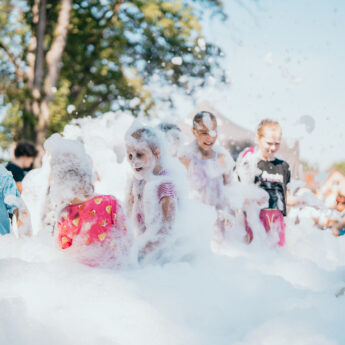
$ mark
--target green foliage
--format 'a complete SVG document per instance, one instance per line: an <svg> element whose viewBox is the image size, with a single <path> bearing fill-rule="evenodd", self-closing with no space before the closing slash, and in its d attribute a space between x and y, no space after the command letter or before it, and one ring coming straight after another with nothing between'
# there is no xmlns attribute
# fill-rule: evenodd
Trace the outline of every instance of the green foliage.
<svg viewBox="0 0 345 345"><path fill-rule="evenodd" d="M338 170L344 174L345 176L345 161L340 161L342 162L337 162L333 164L331 168L334 169Z"/></svg>
<svg viewBox="0 0 345 345"><path fill-rule="evenodd" d="M71 16L68 36L64 52L58 87L50 106L50 132L61 130L66 123L75 117L92 116L111 110L123 109L131 111L133 115L143 114L150 116L155 115L155 103L161 98L172 103L170 95L153 96L152 88L158 89L166 85L173 85L191 96L200 87L205 86L210 75L220 82L225 82L224 72L219 64L220 49L212 43L205 42L200 24L201 8L208 6L217 12L222 14L222 2L217 0L169 0L109 0L105 1L87 0L74 0ZM2 125L6 134L3 139L14 139L22 136L35 136L26 127L35 123L33 116L24 106L25 102L32 97L25 82L17 81L13 64L0 46L0 59L5 62L0 66L0 91L4 96L3 104L11 104ZM0 35L6 38L6 42L14 42L10 48L23 71L28 67L29 45L30 37L36 33L32 10L33 0L3 0L0 4ZM47 14L47 27L45 39L45 52L49 51L54 35L54 31L60 5L60 1L48 1ZM75 109L68 113L66 108Z"/></svg>
<svg viewBox="0 0 345 345"><path fill-rule="evenodd" d="M63 129L65 124L71 120L72 118L65 109L66 109L66 104L68 104L68 99L70 87L70 82L66 80L61 80L59 88L55 94L54 100L51 102L49 107L51 120L50 123L49 133L47 134L52 134L56 132L61 132Z"/></svg>
<svg viewBox="0 0 345 345"><path fill-rule="evenodd" d="M318 170L318 168L317 164L313 164L305 160L302 160L300 161L304 172L312 171L317 170Z"/></svg>

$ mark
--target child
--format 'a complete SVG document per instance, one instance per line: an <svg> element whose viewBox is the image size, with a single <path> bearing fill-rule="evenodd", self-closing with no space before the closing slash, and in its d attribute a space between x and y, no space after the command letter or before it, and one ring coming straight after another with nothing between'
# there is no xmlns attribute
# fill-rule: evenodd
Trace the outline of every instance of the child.
<svg viewBox="0 0 345 345"><path fill-rule="evenodd" d="M165 154L163 146L157 134L152 128L146 127L140 127L133 130L131 128L126 136L126 141L127 157L134 173L134 178L130 181L127 205L128 205L128 215L132 220L135 227L137 236L143 238L139 255L143 259L143 257L159 248L169 233L173 225L175 219L177 204L177 195L175 186L164 163Z"/></svg>
<svg viewBox="0 0 345 345"><path fill-rule="evenodd" d="M15 159L6 165L6 169L12 172L13 177L16 183L19 193L22 193L22 182L27 172L31 167L38 153L37 149L35 147L32 143L23 141L18 143L15 149L14 153Z"/></svg>
<svg viewBox="0 0 345 345"><path fill-rule="evenodd" d="M286 213L287 198L289 201L289 205L293 206L298 202L291 197L288 198L287 185L290 181L290 171L288 163L275 157L275 155L280 147L282 132L281 128L278 122L267 119L261 121L257 130L257 147L246 150L239 157L236 167L236 173L240 181L244 183L254 183L267 192L269 197L268 204L268 208L265 208L260 211L260 219L267 232L277 228L279 238L278 245L283 246L285 242L285 226L284 217ZM253 238L253 233L245 218L245 225L249 244Z"/></svg>
<svg viewBox="0 0 345 345"><path fill-rule="evenodd" d="M345 235L345 197L342 193L337 196L336 203L336 214L334 218L335 218L335 227L333 231L333 235L336 236L341 236Z"/></svg>
<svg viewBox="0 0 345 345"><path fill-rule="evenodd" d="M326 215L326 219L322 219L316 218L314 220L316 224L319 228L324 229L333 228L333 236L341 236L345 235L345 196L342 194L340 192L336 198L336 206L328 211Z"/></svg>
<svg viewBox="0 0 345 345"><path fill-rule="evenodd" d="M17 213L17 206L8 201L8 198L11 197L19 198L20 196L17 189L15 182L10 172L6 170L3 166L0 165L1 198L0 203L0 235L4 235L10 233L10 227L9 214Z"/></svg>
<svg viewBox="0 0 345 345"><path fill-rule="evenodd" d="M225 186L230 184L231 177L234 165L234 161L228 152L224 149L215 145L217 138L217 121L215 116L211 113L203 110L195 115L193 121L193 133L195 137L195 141L190 145L180 159L187 169L192 193L195 197L204 203L215 207L218 212L218 224L222 233L225 229L225 223L220 220L222 211L227 211L227 205L225 193Z"/></svg>
<svg viewBox="0 0 345 345"><path fill-rule="evenodd" d="M164 122L159 124L157 128L162 132L167 140L169 148L169 152L173 157L177 157L179 154L181 147L183 139L183 135L181 129L175 124L167 122Z"/></svg>
<svg viewBox="0 0 345 345"><path fill-rule="evenodd" d="M119 261L121 255L126 254L129 244L125 218L121 207L116 198L110 195L95 195L92 180L92 166L85 152L82 144L76 141L63 139L54 135L46 142L45 147L51 154L50 191L51 197L55 199L58 205L63 199L65 206L60 213L57 224L57 233L59 247L64 250L74 248L78 261L91 266L110 265Z"/></svg>

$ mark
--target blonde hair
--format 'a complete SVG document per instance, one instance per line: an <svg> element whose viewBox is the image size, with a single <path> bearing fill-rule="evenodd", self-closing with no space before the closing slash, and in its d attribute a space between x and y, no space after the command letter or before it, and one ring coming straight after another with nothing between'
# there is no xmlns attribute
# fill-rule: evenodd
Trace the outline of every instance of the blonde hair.
<svg viewBox="0 0 345 345"><path fill-rule="evenodd" d="M279 123L279 122L269 119L263 119L259 124L257 130L257 136L259 139L263 137L264 137L264 129L267 127L278 130L280 130L281 133L282 131L281 127Z"/></svg>

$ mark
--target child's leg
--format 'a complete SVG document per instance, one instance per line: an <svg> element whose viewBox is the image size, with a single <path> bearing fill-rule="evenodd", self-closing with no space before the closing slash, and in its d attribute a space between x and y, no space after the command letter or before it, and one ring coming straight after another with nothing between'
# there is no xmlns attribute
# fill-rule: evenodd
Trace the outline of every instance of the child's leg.
<svg viewBox="0 0 345 345"><path fill-rule="evenodd" d="M333 231L333 235L338 237L341 236L345 235L345 229L340 229L342 230L336 229Z"/></svg>
<svg viewBox="0 0 345 345"><path fill-rule="evenodd" d="M245 229L246 233L246 240L248 244L252 242L253 240L253 232L251 228L248 223L247 219L247 215L245 211L244 214Z"/></svg>
<svg viewBox="0 0 345 345"><path fill-rule="evenodd" d="M273 209L264 209L260 211L260 219L267 233L268 233L274 229L278 232L279 239L278 244L279 246L283 246L285 243L285 224L283 215L281 211Z"/></svg>
<svg viewBox="0 0 345 345"><path fill-rule="evenodd" d="M214 226L214 239L219 243L223 241L225 237L225 232L226 230L224 213L222 211L218 210L217 213L217 218L216 222Z"/></svg>

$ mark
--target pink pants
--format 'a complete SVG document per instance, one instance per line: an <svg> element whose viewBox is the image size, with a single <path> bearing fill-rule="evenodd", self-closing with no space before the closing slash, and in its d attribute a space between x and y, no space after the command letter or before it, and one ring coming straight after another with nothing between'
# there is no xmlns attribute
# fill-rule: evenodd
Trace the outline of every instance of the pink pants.
<svg viewBox="0 0 345 345"><path fill-rule="evenodd" d="M271 230L279 232L278 233L279 238L278 245L282 247L285 243L285 225L284 218L282 212L276 209L264 209L260 211L260 220L268 234ZM245 227L247 242L251 243L253 239L253 232L248 223L246 213L245 214Z"/></svg>

